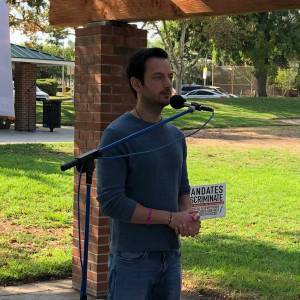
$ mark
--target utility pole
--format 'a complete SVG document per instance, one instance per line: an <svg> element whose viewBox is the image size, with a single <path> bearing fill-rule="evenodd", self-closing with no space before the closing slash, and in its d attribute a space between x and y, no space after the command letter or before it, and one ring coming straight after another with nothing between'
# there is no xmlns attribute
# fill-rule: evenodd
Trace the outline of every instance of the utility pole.
<svg viewBox="0 0 300 300"><path fill-rule="evenodd" d="M64 76L64 65L62 65L62 95L65 96L65 91ZM63 46L62 44L63 52L63 59L64 57L64 38L63 41Z"/></svg>
<svg viewBox="0 0 300 300"><path fill-rule="evenodd" d="M203 69L203 74L204 86L206 86L207 74L207 55L206 53L205 60L205 65Z"/></svg>

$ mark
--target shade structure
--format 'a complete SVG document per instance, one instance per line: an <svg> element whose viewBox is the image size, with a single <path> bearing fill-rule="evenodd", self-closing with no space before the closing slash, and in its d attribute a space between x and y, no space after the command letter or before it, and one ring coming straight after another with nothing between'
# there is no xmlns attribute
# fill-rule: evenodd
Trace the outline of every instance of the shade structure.
<svg viewBox="0 0 300 300"><path fill-rule="evenodd" d="M61 27L86 25L88 23L100 21L116 21L133 22L144 21L167 20L181 19L199 16L212 16L259 12L300 8L300 0L246 0L242 1L238 0L92 0L88 1L84 0L50 0L50 23Z"/></svg>

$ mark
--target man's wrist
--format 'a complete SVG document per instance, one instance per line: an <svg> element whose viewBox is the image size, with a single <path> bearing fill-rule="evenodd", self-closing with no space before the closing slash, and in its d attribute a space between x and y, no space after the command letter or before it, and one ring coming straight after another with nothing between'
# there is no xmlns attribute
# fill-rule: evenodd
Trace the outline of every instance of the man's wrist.
<svg viewBox="0 0 300 300"><path fill-rule="evenodd" d="M167 225L169 226L171 223L173 219L173 213L171 212L169 212L169 216Z"/></svg>

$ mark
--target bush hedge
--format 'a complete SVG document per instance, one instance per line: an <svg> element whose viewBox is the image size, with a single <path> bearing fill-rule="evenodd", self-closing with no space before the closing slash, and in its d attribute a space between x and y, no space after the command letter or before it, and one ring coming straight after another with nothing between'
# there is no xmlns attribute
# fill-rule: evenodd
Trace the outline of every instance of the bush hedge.
<svg viewBox="0 0 300 300"><path fill-rule="evenodd" d="M60 85L57 89L57 92L62 92L62 88ZM69 92L71 89L71 87L67 86L66 87L66 92Z"/></svg>
<svg viewBox="0 0 300 300"><path fill-rule="evenodd" d="M56 94L58 83L56 80L57 79L52 79L46 78L48 79L37 79L36 83L39 88L51 96L56 96Z"/></svg>

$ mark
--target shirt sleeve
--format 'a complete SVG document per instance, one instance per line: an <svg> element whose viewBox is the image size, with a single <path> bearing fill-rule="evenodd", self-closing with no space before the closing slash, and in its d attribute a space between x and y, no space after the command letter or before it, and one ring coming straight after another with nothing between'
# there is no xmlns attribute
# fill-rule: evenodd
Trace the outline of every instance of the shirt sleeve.
<svg viewBox="0 0 300 300"><path fill-rule="evenodd" d="M117 158L118 156L128 154L128 149L126 143L124 143L107 150L102 153L102 158L97 160L97 199L100 205L100 209L104 215L120 221L126 222L130 221L137 204L134 200L126 196L125 189L126 181L126 177L128 170L128 157ZM100 149L120 139L114 131L113 129L106 129L102 135L99 147ZM108 159L104 157L115 157Z"/></svg>

